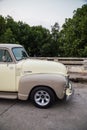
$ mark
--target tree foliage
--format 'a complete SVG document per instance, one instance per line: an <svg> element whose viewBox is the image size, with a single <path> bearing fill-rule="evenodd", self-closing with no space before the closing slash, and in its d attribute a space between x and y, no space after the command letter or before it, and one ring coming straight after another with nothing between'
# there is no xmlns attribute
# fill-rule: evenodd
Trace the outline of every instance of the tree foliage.
<svg viewBox="0 0 87 130"><path fill-rule="evenodd" d="M87 5L83 5L82 8L79 8L75 11L74 12L73 18L66 19L65 24L64 24L60 33L60 40L62 47L61 47L63 50L63 56L72 56L77 57L75 56L80 57L86 57L87 55Z"/></svg>
<svg viewBox="0 0 87 130"><path fill-rule="evenodd" d="M0 15L0 43L14 43L23 45L31 57L32 56L61 56L82 57L86 57L87 55L87 5L83 5L82 8L79 8L73 12L73 17L65 20L65 22L63 25L61 31L59 25L57 22L52 26L51 27L51 31L41 26L34 26L30 27L28 24L24 23L21 21L16 22L11 16L3 17L4 16Z"/></svg>
<svg viewBox="0 0 87 130"><path fill-rule="evenodd" d="M56 46L58 40L57 37L59 36L57 36L59 32L59 30L56 30L58 25L57 23L52 27L52 31L50 34L50 31L48 29L44 28L41 26L36 26L30 27L28 24L24 23L21 21L16 22L11 16L8 16L4 18L3 16L0 16L0 43L13 43L13 44L15 43L23 45L31 57L32 56L56 56L58 55L57 46L57 44Z"/></svg>

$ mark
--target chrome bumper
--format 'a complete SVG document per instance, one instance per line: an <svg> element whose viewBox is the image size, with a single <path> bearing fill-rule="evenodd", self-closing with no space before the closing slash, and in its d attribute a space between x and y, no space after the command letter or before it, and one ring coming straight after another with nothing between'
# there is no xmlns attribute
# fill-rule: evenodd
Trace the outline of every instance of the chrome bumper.
<svg viewBox="0 0 87 130"><path fill-rule="evenodd" d="M72 84L70 83L69 82L68 86L65 91L66 99L67 100L69 100L72 96L74 93L74 89L72 88Z"/></svg>

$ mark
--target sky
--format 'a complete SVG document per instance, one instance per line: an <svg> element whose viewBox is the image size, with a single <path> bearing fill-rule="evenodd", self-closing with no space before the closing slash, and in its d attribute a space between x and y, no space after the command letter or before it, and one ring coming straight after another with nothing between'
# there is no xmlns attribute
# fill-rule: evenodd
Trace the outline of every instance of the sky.
<svg viewBox="0 0 87 130"><path fill-rule="evenodd" d="M54 22L58 22L60 26L60 28L65 21L65 18L72 18L73 14L73 11L77 9L77 8L81 8L83 6L81 5L87 4L87 0L0 0L0 15L4 16L5 18L8 14L9 15L16 21L22 21L30 25L31 26L36 26L41 25L46 28L49 29L56 23Z"/></svg>

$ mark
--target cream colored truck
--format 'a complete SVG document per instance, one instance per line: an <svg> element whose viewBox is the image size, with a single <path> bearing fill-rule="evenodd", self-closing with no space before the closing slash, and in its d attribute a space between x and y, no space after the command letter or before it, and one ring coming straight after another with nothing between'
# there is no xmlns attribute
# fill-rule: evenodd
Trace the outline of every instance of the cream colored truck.
<svg viewBox="0 0 87 130"><path fill-rule="evenodd" d="M68 97L72 95L72 87L69 81L69 78L67 74L67 70L66 67L62 64L58 62L46 61L39 60L35 60L29 59L29 57L28 55L23 47L23 46L15 44L0 44L0 98L12 99L16 99L25 100L31 99L35 106L42 108L46 108L50 106L54 103L56 98L63 99Z"/></svg>

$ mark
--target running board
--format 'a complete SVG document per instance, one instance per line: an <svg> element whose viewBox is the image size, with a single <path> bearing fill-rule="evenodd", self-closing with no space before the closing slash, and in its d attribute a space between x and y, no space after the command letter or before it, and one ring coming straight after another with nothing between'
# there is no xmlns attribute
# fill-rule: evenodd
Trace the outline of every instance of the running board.
<svg viewBox="0 0 87 130"><path fill-rule="evenodd" d="M18 93L17 92L13 93L15 92L0 92L0 98L7 99L17 99L18 97Z"/></svg>

